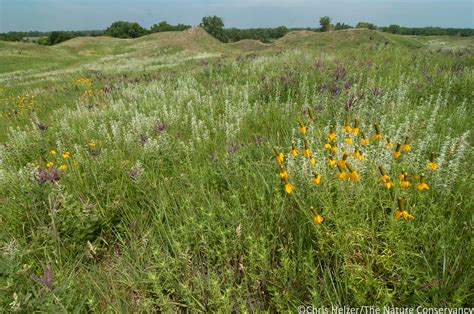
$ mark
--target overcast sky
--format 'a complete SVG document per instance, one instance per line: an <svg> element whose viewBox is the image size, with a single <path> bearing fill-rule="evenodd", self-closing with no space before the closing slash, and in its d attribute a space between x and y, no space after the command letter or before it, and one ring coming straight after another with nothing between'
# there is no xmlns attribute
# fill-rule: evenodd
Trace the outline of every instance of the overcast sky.
<svg viewBox="0 0 474 314"><path fill-rule="evenodd" d="M42 31L59 30L71 30L104 29L116 20L123 20L137 22L146 27L163 20L173 24L180 23L197 25L204 15L217 15L223 18L226 27L248 28L253 27L272 27L282 25L290 27L318 27L319 17L326 15L332 17L333 23L338 21L353 25L360 21L367 21L380 26L395 24L406 26L430 26L474 28L474 0L313 0L113 0L0 0L0 32L38 30Z"/></svg>

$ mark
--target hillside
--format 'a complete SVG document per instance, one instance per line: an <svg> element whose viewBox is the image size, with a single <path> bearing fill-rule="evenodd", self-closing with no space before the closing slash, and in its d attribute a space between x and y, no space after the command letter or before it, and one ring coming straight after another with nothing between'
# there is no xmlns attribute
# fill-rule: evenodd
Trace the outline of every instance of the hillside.
<svg viewBox="0 0 474 314"><path fill-rule="evenodd" d="M226 52L231 53L245 53L256 51L272 53L284 49L314 49L323 50L360 48L367 49L374 49L378 47L406 48L410 49L427 48L458 49L473 48L474 38L425 38L396 35L363 29L355 29L326 33L319 33L307 31L294 31L270 44L264 44L258 41L246 40L234 43L224 44L209 35L202 28L194 28L181 32L169 32L157 33L134 39L120 39L103 36L97 37L85 37L75 38L54 46L48 47L25 43L0 42L0 56L2 60L0 67L0 73L6 73L15 70L39 70L64 68L98 62L100 58L115 56L138 59L154 57L159 50L161 55L164 51L182 52L186 50L187 54L204 53L214 55Z"/></svg>

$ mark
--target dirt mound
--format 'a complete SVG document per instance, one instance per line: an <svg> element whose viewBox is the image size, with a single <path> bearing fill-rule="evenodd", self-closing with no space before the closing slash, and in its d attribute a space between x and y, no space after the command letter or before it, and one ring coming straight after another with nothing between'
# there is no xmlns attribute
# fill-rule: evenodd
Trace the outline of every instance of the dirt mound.
<svg viewBox="0 0 474 314"><path fill-rule="evenodd" d="M85 36L83 37L77 37L63 42L56 45L54 46L63 46L76 47L86 45L90 43L97 44L107 43L114 42L119 42L123 40L125 39L123 39L115 38L107 36L98 36L94 37L90 36ZM125 40L129 40L131 39L127 39Z"/></svg>

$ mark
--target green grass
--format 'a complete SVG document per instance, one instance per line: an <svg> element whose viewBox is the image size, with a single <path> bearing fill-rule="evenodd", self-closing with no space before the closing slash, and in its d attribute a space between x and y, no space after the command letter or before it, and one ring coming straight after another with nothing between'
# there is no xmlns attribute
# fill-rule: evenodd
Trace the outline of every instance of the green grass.
<svg viewBox="0 0 474 314"><path fill-rule="evenodd" d="M0 249L0 307L10 311L69 312L238 311L295 311L300 304L334 306L353 305L449 307L472 307L473 255L472 96L474 58L471 53L451 53L472 47L472 39L449 39L450 49L439 50L423 39L359 30L328 33L293 33L271 44L221 44L197 29L190 32L157 34L133 40L79 39L48 48L24 44L0 43L0 100ZM343 143L342 125L346 116L360 119L360 129L370 137L376 122L395 145L410 135L412 150L395 160L382 142L359 147L367 155L364 161L348 158L361 177L360 182L338 181L322 145L331 125L335 125L339 143L338 160L345 145L351 154L354 147ZM305 144L297 129L300 119L308 125L307 139L317 162L312 167L305 157L288 155L293 143L301 151ZM412 176L426 173L430 191L418 191L415 187L419 179L411 177L412 186L408 190L398 186L398 175L403 168ZM289 196L283 191L273 147L285 153L284 166L295 189ZM47 162L68 165L57 181L41 183L40 176ZM405 197L414 220L396 220L397 197ZM378 179L377 166L384 165L396 186L387 191ZM51 265L54 279L51 285L31 277L43 275L43 266ZM34 104L21 110L12 96L35 96ZM433 172L425 168L432 151L440 168ZM317 208L325 221L314 225L311 207ZM319 186L309 183L314 170L323 177ZM92 80L91 85L73 83L82 76ZM314 110L316 123L309 123L307 108ZM19 56L13 54L19 49L28 51ZM68 160L61 156L66 150L71 154ZM353 140L360 144L360 134Z"/></svg>

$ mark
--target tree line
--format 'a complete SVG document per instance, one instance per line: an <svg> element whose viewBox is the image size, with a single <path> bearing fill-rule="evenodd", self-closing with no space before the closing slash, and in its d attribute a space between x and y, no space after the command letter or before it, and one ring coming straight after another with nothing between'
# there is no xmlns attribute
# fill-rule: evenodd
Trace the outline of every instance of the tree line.
<svg viewBox="0 0 474 314"><path fill-rule="evenodd" d="M202 20L199 26L203 28L212 36L223 42L234 42L245 39L252 39L261 41L267 43L282 37L290 31L299 30L307 30L319 32L335 31L339 30L355 28L364 28L402 35L411 35L430 36L434 35L457 36L465 37L470 36L474 36L474 29L470 28L408 27L404 27L397 25L391 25L387 27L379 27L372 23L366 22L360 22L353 26L340 22L332 25L330 17L324 16L319 19L319 27L309 28L289 28L282 26L271 28L252 28L248 29L226 28L222 19L217 16L205 16ZM64 31L42 32L37 31L0 33L0 40L9 41L30 41L45 45L54 45L73 38L83 36L100 36L104 35L119 38L135 38L154 33L172 31L182 31L192 27L184 24L171 25L165 21L152 25L148 30L137 23L124 21L116 21L105 30L73 31Z"/></svg>

